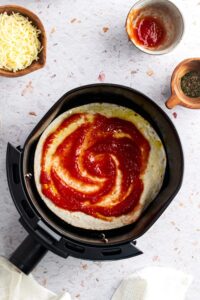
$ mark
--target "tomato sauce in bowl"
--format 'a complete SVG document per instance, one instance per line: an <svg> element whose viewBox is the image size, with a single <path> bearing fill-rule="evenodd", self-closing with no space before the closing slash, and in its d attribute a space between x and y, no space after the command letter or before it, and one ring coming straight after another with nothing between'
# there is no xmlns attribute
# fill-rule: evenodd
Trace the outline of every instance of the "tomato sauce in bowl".
<svg viewBox="0 0 200 300"><path fill-rule="evenodd" d="M153 47L157 47L161 45L163 43L166 36L166 30L164 26L161 22L161 21L156 18L149 16L141 18L137 21L136 27L133 28L133 37L137 40L138 44L140 44L150 48Z"/></svg>
<svg viewBox="0 0 200 300"><path fill-rule="evenodd" d="M182 15L178 9L174 4L167 0L160 0L156 1L148 0L141 0L136 3L132 8L129 13L127 17L126 24L126 30L129 38L135 46L144 52L151 54L162 54L167 53L170 51L178 44L182 37L184 29L184 23Z"/></svg>

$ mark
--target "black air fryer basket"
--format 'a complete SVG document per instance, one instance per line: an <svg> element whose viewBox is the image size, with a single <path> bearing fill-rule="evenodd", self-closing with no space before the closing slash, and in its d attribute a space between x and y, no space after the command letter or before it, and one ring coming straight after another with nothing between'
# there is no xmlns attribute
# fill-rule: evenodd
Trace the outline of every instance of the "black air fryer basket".
<svg viewBox="0 0 200 300"><path fill-rule="evenodd" d="M166 114L152 101L147 97L140 93L132 89L118 85L108 84L96 84L81 87L73 90L65 94L47 113L29 135L23 147L16 148L9 144L7 150L7 174L10 191L15 204L20 214L20 221L27 231L29 235L12 255L10 259L17 267L27 274L33 269L47 251L49 250L65 258L70 255L79 258L95 260L111 260L127 258L143 253L135 247L135 240L145 233L160 216L170 203L177 193L182 183L183 171L183 156L181 144L177 133L174 126ZM154 128L160 137L164 145L167 157L167 166L163 185L159 193L155 199L143 213L137 222L119 229L103 231L96 231L80 229L72 226L64 222L50 211L39 196L35 186L33 169L35 148L42 133L49 124L60 114L72 108L94 102L103 102L117 104L132 109L144 117Z"/></svg>

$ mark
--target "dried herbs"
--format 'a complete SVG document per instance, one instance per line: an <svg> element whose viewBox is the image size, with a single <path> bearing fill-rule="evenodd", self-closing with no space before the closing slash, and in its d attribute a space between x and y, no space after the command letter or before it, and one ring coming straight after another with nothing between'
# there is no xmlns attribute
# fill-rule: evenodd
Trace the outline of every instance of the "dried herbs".
<svg viewBox="0 0 200 300"><path fill-rule="evenodd" d="M184 94L189 97L194 98L200 97L200 71L191 71L187 73L181 78L181 88Z"/></svg>

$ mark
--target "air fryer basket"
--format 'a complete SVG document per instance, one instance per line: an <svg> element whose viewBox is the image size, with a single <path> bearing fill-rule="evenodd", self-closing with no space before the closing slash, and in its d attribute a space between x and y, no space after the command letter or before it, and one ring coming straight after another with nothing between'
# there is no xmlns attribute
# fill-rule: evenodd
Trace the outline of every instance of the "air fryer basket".
<svg viewBox="0 0 200 300"><path fill-rule="evenodd" d="M19 170L20 184L19 188L23 191L24 195L20 201L13 191L13 183L10 179L13 171L13 166L10 161L11 155L7 155L7 160L8 180L11 193L21 216L21 221L30 234L34 236L38 243L42 245L43 249L47 248L62 256L67 256L60 253L56 249L49 246L45 239L40 237L34 228L34 218L30 219L27 212L37 217L37 222L43 222L43 230L51 231L56 235L79 246L92 247L94 254L90 251L86 256L81 251L77 254L68 249L68 254L78 257L95 259L115 259L129 257L141 253L131 244L133 248L131 256L131 250L126 247L117 255L110 255L99 256L94 253L100 249L122 249L122 247L131 243L146 232L159 217L171 202L181 186L183 174L183 156L181 144L177 133L172 123L168 117L152 100L140 93L130 88L112 84L94 84L75 89L65 94L47 113L29 135L24 145L23 149L18 149L20 158L15 164ZM80 229L70 225L61 220L49 210L41 199L35 187L33 172L33 165L35 149L38 141L42 133L49 124L60 114L72 108L94 102L103 102L112 103L127 107L132 109L147 119L157 132L161 139L164 145L167 157L167 166L163 185L158 195L144 212L136 223L124 227L120 229L104 231L103 232ZM8 154L14 151L8 146ZM21 248L19 253L23 252L23 248Z"/></svg>

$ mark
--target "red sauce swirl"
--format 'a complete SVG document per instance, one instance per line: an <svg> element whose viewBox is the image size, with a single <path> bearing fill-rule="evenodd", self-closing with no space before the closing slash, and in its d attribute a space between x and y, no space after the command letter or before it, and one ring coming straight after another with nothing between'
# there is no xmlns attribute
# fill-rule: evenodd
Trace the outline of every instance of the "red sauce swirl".
<svg viewBox="0 0 200 300"><path fill-rule="evenodd" d="M82 113L72 115L63 121L54 132L47 137L44 143L42 151L40 183L42 187L42 193L57 206L64 209L72 212L79 211L98 218L103 219L114 216L116 217L130 212L138 205L143 189L143 183L141 176L145 171L149 157L150 147L149 143L132 122L113 117L109 118L98 114L93 114L91 120L91 114ZM69 134L63 137L65 128L69 128L74 124L78 124ZM62 137L62 140L57 146L58 137ZM52 152L54 144L57 145ZM80 125L79 120L84 120Z"/></svg>

